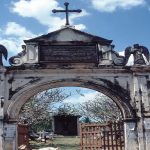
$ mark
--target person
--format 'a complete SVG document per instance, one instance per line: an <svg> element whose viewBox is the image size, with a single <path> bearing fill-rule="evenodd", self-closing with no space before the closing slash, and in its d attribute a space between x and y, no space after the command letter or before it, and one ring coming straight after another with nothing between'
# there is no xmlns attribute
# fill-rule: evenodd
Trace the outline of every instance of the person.
<svg viewBox="0 0 150 150"><path fill-rule="evenodd" d="M46 143L46 133L43 129L42 136L42 141Z"/></svg>

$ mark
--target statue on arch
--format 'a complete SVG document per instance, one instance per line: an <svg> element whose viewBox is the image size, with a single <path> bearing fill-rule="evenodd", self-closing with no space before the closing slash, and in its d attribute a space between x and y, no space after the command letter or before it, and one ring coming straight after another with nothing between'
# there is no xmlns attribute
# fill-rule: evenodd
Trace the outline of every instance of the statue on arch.
<svg viewBox="0 0 150 150"><path fill-rule="evenodd" d="M125 60L127 65L129 58L131 55L132 54L133 54L134 60L134 65L145 65L147 60L148 63L149 61L149 51L146 47L142 46L138 45L140 44L136 44L132 47L127 47L125 50Z"/></svg>
<svg viewBox="0 0 150 150"><path fill-rule="evenodd" d="M3 60L2 59L4 56L5 60L7 60L8 54L8 52L6 48L4 48L6 47L0 44L0 66L3 66Z"/></svg>

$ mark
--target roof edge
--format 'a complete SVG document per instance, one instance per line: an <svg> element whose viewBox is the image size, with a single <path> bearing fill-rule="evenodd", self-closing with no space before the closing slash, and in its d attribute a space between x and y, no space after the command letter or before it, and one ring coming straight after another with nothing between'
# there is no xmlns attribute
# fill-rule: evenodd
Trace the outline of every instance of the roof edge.
<svg viewBox="0 0 150 150"><path fill-rule="evenodd" d="M113 40L109 40L95 35L93 35L89 33L75 29L67 26L67 27L54 31L47 34L44 34L40 36L27 40L24 40L25 43L34 42L40 42L45 40L39 40L42 38L48 38L46 37L53 36L55 34L56 34L61 31L68 29L72 30L80 34L83 34L89 37L92 37L92 42L99 42L104 44L109 45L113 42Z"/></svg>

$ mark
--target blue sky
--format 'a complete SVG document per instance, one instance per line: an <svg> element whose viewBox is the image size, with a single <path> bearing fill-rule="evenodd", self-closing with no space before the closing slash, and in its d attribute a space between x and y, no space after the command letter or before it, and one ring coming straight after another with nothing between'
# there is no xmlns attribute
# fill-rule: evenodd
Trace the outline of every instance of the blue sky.
<svg viewBox="0 0 150 150"><path fill-rule="evenodd" d="M150 49L150 0L64 0L4 0L0 0L0 11L1 9L0 18L0 44L5 45L9 52L9 57L21 51L21 46L24 40L38 36L61 28L61 26L65 24L65 14L52 14L52 9L64 9L64 2L67 1L70 3L70 9L81 9L84 11L80 14L71 14L70 19L71 25L75 25L76 29L84 30L86 32L103 37L109 39L113 40L113 44L115 44L115 50L121 52L128 46L138 43L147 47ZM95 92L91 91L86 91L85 92L83 88L83 93L88 95L95 94ZM79 97L79 95L74 95L73 100L81 98L84 102L83 97Z"/></svg>
<svg viewBox="0 0 150 150"><path fill-rule="evenodd" d="M150 48L150 0L68 0L71 9L83 9L83 13L79 14L70 14L70 23L78 29L84 30L86 32L106 38L112 39L116 47L115 50L118 51L123 51L126 47L131 45L135 43L138 43L147 47ZM20 51L21 51L21 44L23 44L23 40L35 37L58 29L65 24L65 15L61 14L52 14L51 11L53 9L63 9L64 7L63 3L66 1L62 0L0 0L0 7L1 11L0 16L0 44L4 44L8 48L9 52L9 56L13 55Z"/></svg>
<svg viewBox="0 0 150 150"><path fill-rule="evenodd" d="M62 102L58 103L54 103L53 107L54 106L56 108L60 107L61 105L70 103L74 105L81 103L79 104L81 104L89 100L94 100L94 98L98 95L100 95L101 97L102 94L98 92L91 89L76 87L62 87L59 89L65 92L63 93L69 94L67 95L71 95Z"/></svg>

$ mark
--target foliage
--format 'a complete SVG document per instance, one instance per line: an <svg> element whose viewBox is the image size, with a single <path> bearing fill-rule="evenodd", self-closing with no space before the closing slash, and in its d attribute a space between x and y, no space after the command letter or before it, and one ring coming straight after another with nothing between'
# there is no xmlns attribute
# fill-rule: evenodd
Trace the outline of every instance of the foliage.
<svg viewBox="0 0 150 150"><path fill-rule="evenodd" d="M78 107L77 109L76 106L73 104L69 103L65 103L60 106L58 107L60 108L58 108L56 113L60 115L79 115L78 111Z"/></svg>
<svg viewBox="0 0 150 150"><path fill-rule="evenodd" d="M97 94L94 99L89 100L79 105L79 109L81 116L83 116L87 117L91 119L91 121L99 122L103 123L109 121L113 121L118 120L122 118L121 112L117 105L108 97L102 94Z"/></svg>
<svg viewBox="0 0 150 150"><path fill-rule="evenodd" d="M103 123L104 122L114 120L112 121L118 120L122 118L121 113L118 107L117 106L111 99L104 95L100 93L96 95L94 99L90 99L87 101L83 103L78 104L64 103L63 101L71 95L72 94L66 94L63 89L57 88L59 89L54 89L45 91L36 95L29 100L22 108L20 113L19 120L21 122L25 122L29 124L31 128L37 131L45 129L51 129L52 127L52 115L55 111L56 114L78 115L81 116L81 122L99 122ZM84 97L84 95L79 89L76 93Z"/></svg>
<svg viewBox="0 0 150 150"><path fill-rule="evenodd" d="M82 123L91 123L91 121L89 117L85 117L80 120Z"/></svg>
<svg viewBox="0 0 150 150"><path fill-rule="evenodd" d="M47 128L51 128L51 119L52 111L54 108L55 107L54 104L58 102L61 102L69 96L68 94L65 94L63 90L57 89L51 89L53 90L48 90L38 94L31 98L29 100L22 108L20 112L19 121L20 122L24 122L30 125L30 127L37 131L38 130L44 129Z"/></svg>

